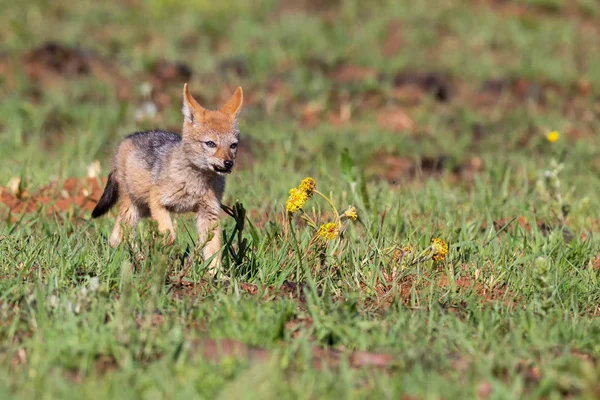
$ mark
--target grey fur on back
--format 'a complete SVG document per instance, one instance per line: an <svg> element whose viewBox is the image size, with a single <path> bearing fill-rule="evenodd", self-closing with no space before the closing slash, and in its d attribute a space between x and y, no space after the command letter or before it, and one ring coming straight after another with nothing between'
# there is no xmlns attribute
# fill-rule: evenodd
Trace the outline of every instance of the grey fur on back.
<svg viewBox="0 0 600 400"><path fill-rule="evenodd" d="M175 147L181 143L182 137L176 133L159 130L138 132L128 135L126 139L130 139L134 144L137 151L136 155L147 164L147 169L151 171L154 178L156 178L162 168L162 164L167 160L168 153Z"/></svg>

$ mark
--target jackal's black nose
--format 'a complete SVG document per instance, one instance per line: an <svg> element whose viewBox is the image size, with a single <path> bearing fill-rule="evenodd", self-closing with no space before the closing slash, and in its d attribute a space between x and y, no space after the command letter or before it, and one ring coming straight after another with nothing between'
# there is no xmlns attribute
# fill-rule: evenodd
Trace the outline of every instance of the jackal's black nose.
<svg viewBox="0 0 600 400"><path fill-rule="evenodd" d="M226 160L225 162L224 160L224 165L226 169L231 169L233 167L234 163L234 162L230 160Z"/></svg>

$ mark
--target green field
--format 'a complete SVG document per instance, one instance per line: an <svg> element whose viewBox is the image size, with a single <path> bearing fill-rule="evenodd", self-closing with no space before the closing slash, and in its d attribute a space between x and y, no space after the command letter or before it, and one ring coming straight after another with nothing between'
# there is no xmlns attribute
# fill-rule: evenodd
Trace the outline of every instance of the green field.
<svg viewBox="0 0 600 400"><path fill-rule="evenodd" d="M140 398L305 399L336 398L444 399L593 398L600 396L599 244L600 214L600 2L593 0L373 0L242 0L0 1L0 398ZM116 145L130 132L155 128L181 130L181 95L184 82L203 106L217 109L239 84L244 90L239 161L228 181L224 204L236 208L237 220L223 212L225 272L216 281L208 278L204 261L195 250L194 216L178 216L176 244L164 248L153 221L143 220L135 237L115 250L107 244L116 213L91 221L90 212L101 193ZM351 205L357 208L358 221L345 220L341 234L329 241L319 237L302 216L312 218L317 226L336 220L328 201L315 195L289 219L285 208L289 191L308 176L342 213ZM428 249L434 237L449 243L448 257L434 262Z"/></svg>

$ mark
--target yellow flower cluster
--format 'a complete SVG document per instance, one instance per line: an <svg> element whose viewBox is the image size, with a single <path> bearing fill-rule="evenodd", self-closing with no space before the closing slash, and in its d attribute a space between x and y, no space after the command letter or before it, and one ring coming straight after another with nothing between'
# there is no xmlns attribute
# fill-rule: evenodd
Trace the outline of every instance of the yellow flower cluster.
<svg viewBox="0 0 600 400"><path fill-rule="evenodd" d="M340 215L332 199L317 190L317 184L313 178L307 177L301 181L298 187L290 189L289 193L289 197L286 203L286 210L291 224L293 221L292 214L301 210L309 199L314 195L321 197L326 201L332 209L335 219L331 222L325 223L319 226L315 220L305 212L300 216L315 232L313 239L321 238L327 240L332 240L338 237L344 228L344 221L347 220L357 221L358 217L357 211L354 206L349 206L345 212Z"/></svg>
<svg viewBox="0 0 600 400"><path fill-rule="evenodd" d="M296 212L302 208L308 199L308 197L306 193L296 188L292 188L289 192L289 197L286 203L286 210L290 213Z"/></svg>
<svg viewBox="0 0 600 400"><path fill-rule="evenodd" d="M303 180L302 181L298 188L299 190L304 192L309 197L311 197L313 193L316 188L316 183L313 178L308 177Z"/></svg>
<svg viewBox="0 0 600 400"><path fill-rule="evenodd" d="M410 245L409 245L401 247L397 247L394 252L394 256L397 261L399 261L410 255L414 255L415 251L415 250L414 246Z"/></svg>
<svg viewBox="0 0 600 400"><path fill-rule="evenodd" d="M431 241L431 247L434 253L432 257L434 261L443 261L448 253L448 245L446 242L439 238L433 238Z"/></svg>
<svg viewBox="0 0 600 400"><path fill-rule="evenodd" d="M332 240L338 236L339 234L339 228L337 224L333 223L328 223L321 225L318 232L318 235L326 239L327 240Z"/></svg>
<svg viewBox="0 0 600 400"><path fill-rule="evenodd" d="M548 142L553 143L559 140L560 136L560 133L557 131L551 131L553 132L549 132L546 136L546 140L547 138Z"/></svg>
<svg viewBox="0 0 600 400"><path fill-rule="evenodd" d="M352 221L356 221L358 217L357 214L356 208L353 206L349 206L349 208L340 216L343 217L348 218L352 220Z"/></svg>
<svg viewBox="0 0 600 400"><path fill-rule="evenodd" d="M396 247L393 252L394 260L401 263L401 268L403 269L428 260L441 261L445 259L448 253L449 248L448 243L439 238L433 238L431 241L430 246L417 255L415 246L410 245L402 247Z"/></svg>
<svg viewBox="0 0 600 400"><path fill-rule="evenodd" d="M316 188L316 182L311 178L309 177L304 179L301 183L298 188L292 188L289 192L289 197L286 203L286 209L290 214L294 213L303 208L307 200L311 197L313 193Z"/></svg>

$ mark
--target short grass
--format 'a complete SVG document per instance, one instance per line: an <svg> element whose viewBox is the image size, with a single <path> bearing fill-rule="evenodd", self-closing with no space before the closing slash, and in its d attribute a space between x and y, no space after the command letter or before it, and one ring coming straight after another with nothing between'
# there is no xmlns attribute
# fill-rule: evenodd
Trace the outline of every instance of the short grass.
<svg viewBox="0 0 600 400"><path fill-rule="evenodd" d="M112 250L107 241L115 215L94 221L74 208L47 215L46 209L15 215L4 208L0 225L1 310L0 393L7 398L403 398L596 398L600 376L597 308L600 300L598 255L600 71L599 3L585 0L461 1L225 1L70 1L0 2L0 183L5 186L16 176L31 195L51 182L86 176L87 166L98 159L106 176L115 144L128 132L155 127L178 129L182 80L157 79L152 67L160 60L183 63L192 70L190 86L209 109L238 84L244 86L247 104L240 124L249 153L245 164L229 178L225 204L243 203L249 217L242 235L249 246L237 264L226 258L228 283L207 281L203 259L195 258L182 285L175 278L189 261L196 238L191 217L178 217L178 238L174 246L163 248L152 221L143 222L133 243ZM283 209L290 189L310 175L341 210L355 204L360 219L327 245L325 255L317 258L310 229L297 221L290 227ZM51 40L113 67L108 75L59 71L33 79L23 55ZM450 243L449 256L442 262L427 261L403 269L392 249L408 245L424 250L434 236ZM440 101L421 84L417 101L408 101L396 77L406 71L430 74L449 86L449 99ZM230 354L211 361L204 354L207 339L228 339L269 352L265 361ZM354 350L392 357L382 368L355 365L350 356ZM333 217L325 201L314 198L304 208L322 224ZM168 98L155 115L137 118L139 109L162 93ZM341 361L314 366L313 355L325 348L341 353ZM389 111L408 114L412 124L391 129L384 121ZM496 82L506 90L491 91L492 103L482 102L483 90ZM226 238L235 233L235 220L223 215ZM557 143L549 143L544 135L553 129L562 133ZM282 286L294 286L286 296L274 294ZM235 235L230 248L240 250L240 242ZM128 84L131 90L122 98L118 92Z"/></svg>

